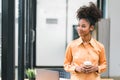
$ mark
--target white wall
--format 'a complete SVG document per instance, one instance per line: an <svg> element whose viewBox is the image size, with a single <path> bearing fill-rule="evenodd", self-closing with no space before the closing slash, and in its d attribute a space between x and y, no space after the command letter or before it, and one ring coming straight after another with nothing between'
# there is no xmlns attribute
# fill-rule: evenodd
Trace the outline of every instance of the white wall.
<svg viewBox="0 0 120 80"><path fill-rule="evenodd" d="M110 66L109 64L110 70L110 76L120 76L120 60L119 62L120 58L120 35L119 37L120 31L120 23L119 25L120 21L120 0L109 0L108 3L108 10L109 8L108 12L109 10L108 14L110 15L108 15L111 21L109 22L111 22L110 25Z"/></svg>
<svg viewBox="0 0 120 80"><path fill-rule="evenodd" d="M64 0L51 0L49 3L49 0L37 0L37 20L36 35L37 33L36 38L36 65L39 66L62 66L63 64L64 56L66 41L66 1ZM56 22L54 23L47 22L48 19L55 19Z"/></svg>

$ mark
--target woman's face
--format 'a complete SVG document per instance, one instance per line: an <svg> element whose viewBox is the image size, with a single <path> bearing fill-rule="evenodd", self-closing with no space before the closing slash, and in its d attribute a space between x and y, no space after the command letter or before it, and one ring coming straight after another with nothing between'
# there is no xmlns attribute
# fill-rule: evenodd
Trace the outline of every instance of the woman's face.
<svg viewBox="0 0 120 80"><path fill-rule="evenodd" d="M79 36L84 37L90 34L90 33L93 29L94 27L89 25L91 24L85 19L80 19L78 24L77 31Z"/></svg>

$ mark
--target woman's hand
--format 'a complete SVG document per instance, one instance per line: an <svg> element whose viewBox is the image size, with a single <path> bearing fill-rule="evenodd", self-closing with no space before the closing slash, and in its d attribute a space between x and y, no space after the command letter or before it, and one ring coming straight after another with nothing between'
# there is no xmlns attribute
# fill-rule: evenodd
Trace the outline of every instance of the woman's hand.
<svg viewBox="0 0 120 80"><path fill-rule="evenodd" d="M86 73L90 73L98 71L98 67L96 66L91 65L87 66L86 65L82 66L78 66L75 68L75 72L81 72Z"/></svg>
<svg viewBox="0 0 120 80"><path fill-rule="evenodd" d="M82 69L81 71L82 67L78 66L75 68L75 72L82 72Z"/></svg>
<svg viewBox="0 0 120 80"><path fill-rule="evenodd" d="M84 72L84 73L88 73L97 72L98 71L98 67L96 66L90 65L88 66L83 66Z"/></svg>
<svg viewBox="0 0 120 80"><path fill-rule="evenodd" d="M82 72L85 73L87 68L89 67L87 66L78 66L75 68L75 72L80 73L78 72Z"/></svg>

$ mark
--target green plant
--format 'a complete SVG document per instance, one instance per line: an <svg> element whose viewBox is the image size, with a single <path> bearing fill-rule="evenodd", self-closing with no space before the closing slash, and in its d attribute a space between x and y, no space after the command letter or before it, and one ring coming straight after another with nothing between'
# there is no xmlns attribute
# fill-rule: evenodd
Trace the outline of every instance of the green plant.
<svg viewBox="0 0 120 80"><path fill-rule="evenodd" d="M32 69L28 68L28 70L27 68L25 72L26 74L29 79L34 78L35 78L36 73L35 75L35 69Z"/></svg>

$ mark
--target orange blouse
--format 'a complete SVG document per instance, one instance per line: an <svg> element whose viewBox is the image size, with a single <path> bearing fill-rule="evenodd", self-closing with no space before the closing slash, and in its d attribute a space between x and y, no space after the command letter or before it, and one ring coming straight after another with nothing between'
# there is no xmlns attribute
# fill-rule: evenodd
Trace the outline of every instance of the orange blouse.
<svg viewBox="0 0 120 80"><path fill-rule="evenodd" d="M70 45L67 46L66 53L64 63L64 68L66 71L71 73L71 80L100 80L100 73L104 72L106 69L107 64L105 63L107 63L106 60L105 50L103 45L99 42L92 38L91 38L90 42L86 45L84 47L81 37L75 40L68 44ZM99 68L98 72L89 73L85 73L81 72L79 73L75 72L75 67L77 66L84 65L82 64L86 61L91 61L92 63L92 65L98 66L98 70Z"/></svg>

